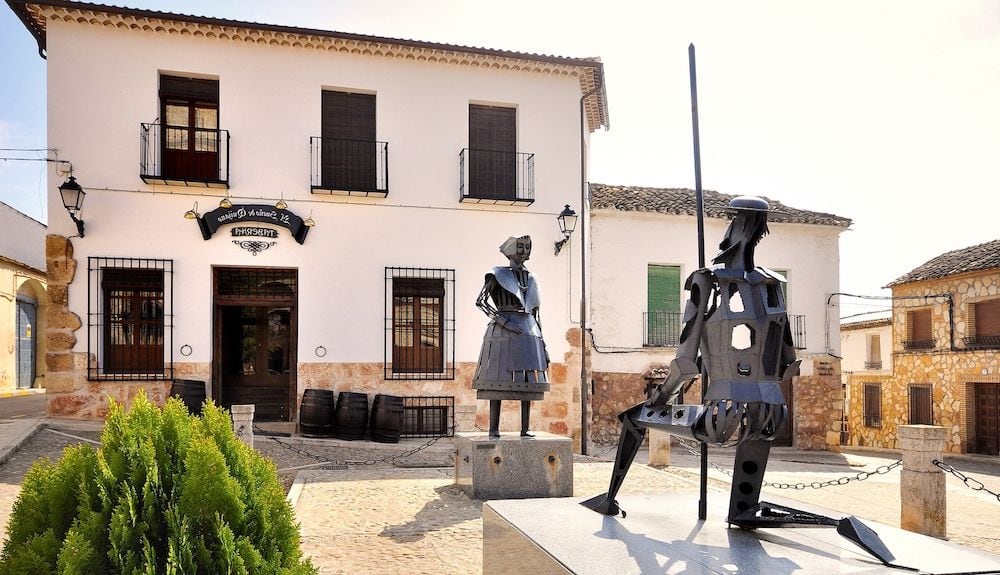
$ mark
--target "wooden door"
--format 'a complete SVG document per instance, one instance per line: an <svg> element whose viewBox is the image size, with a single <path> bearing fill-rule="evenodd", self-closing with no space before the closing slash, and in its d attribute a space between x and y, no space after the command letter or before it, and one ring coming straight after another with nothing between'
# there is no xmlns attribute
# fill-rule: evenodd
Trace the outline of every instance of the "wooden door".
<svg viewBox="0 0 1000 575"><path fill-rule="evenodd" d="M255 419L263 421L288 421L291 410L289 392L293 367L291 363L292 351L292 306L246 305L221 306L221 356L222 372L221 403L225 408L235 404L255 404Z"/></svg>
<svg viewBox="0 0 1000 575"><path fill-rule="evenodd" d="M976 453L991 455L1000 455L1000 384L990 383L975 383L976 393Z"/></svg>

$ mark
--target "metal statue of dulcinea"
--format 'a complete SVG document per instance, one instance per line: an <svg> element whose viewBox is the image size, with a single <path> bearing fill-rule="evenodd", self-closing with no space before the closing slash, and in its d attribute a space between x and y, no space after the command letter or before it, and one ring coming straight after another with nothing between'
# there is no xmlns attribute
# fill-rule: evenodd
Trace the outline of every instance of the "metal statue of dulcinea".
<svg viewBox="0 0 1000 575"><path fill-rule="evenodd" d="M840 533L887 564L894 558L875 533L853 516L839 520L759 501L770 445L785 418L787 409L779 383L796 375L799 367L792 340L782 286L786 279L776 272L754 265L754 248L767 233L768 202L759 198L741 195L729 203L734 215L711 267L696 270L687 280L684 288L690 293L683 317L684 324L668 377L651 392L646 401L620 414L623 426L608 493L582 502L586 506L606 515L624 514L615 498L649 427L721 447L737 445L727 522L748 529L794 526L835 526ZM703 404L680 404L682 395L701 374L705 391Z"/></svg>
<svg viewBox="0 0 1000 575"><path fill-rule="evenodd" d="M524 266L531 254L531 237L526 236L508 238L498 249L509 259L509 265L496 267L486 274L484 285L476 301L476 306L492 319L485 333L473 384L478 399L490 400L490 416L489 437L500 438L499 425L501 400L521 400L521 437L533 437L529 430L530 402L542 399L549 386L546 371L549 361L539 322L540 294L535 278Z"/></svg>

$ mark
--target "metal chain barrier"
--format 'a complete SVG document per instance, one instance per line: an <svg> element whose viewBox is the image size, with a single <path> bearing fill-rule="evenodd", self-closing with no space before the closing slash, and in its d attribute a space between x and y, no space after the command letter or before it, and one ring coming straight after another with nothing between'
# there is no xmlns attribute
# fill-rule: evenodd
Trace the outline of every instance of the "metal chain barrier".
<svg viewBox="0 0 1000 575"><path fill-rule="evenodd" d="M416 447L395 455L385 457L381 459L353 460L331 460L324 457L307 451L289 443L281 441L276 437L272 435L268 435L262 430L258 426L254 425L255 431L266 437L275 443L284 448L298 454L315 460L319 463L331 465L345 466L349 465L362 466L368 466L380 464L391 464L400 459L409 457L428 448L443 438L450 436L454 428L449 430L449 435L435 437Z"/></svg>
<svg viewBox="0 0 1000 575"><path fill-rule="evenodd" d="M898 460L894 463L880 466L873 471L862 471L850 476L843 476L839 478L820 482L816 481L809 483L800 482L796 483L775 483L764 481L762 485L771 487L775 489L784 489L803 490L807 488L816 489L838 485L846 485L853 481L863 481L875 475L884 475L896 468L902 465L902 460ZM683 440L679 440L680 445L686 449L693 455L700 456L700 452L696 450L693 446ZM714 463L710 463L715 469L731 477L733 474L731 470L722 467Z"/></svg>
<svg viewBox="0 0 1000 575"><path fill-rule="evenodd" d="M974 491L983 491L993 496L1000 502L1000 494L987 489L984 484L977 480L967 476L957 469L950 465L939 460L934 459L932 463L943 471L952 475L962 481L968 487Z"/></svg>

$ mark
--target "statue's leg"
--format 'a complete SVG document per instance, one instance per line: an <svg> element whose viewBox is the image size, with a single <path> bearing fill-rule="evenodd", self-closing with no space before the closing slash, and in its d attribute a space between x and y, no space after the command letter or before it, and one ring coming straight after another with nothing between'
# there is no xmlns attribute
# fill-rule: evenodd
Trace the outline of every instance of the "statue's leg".
<svg viewBox="0 0 1000 575"><path fill-rule="evenodd" d="M500 438L499 426L501 401L499 400L490 400L489 404L490 412L489 416L490 418L489 437L494 438Z"/></svg>
<svg viewBox="0 0 1000 575"><path fill-rule="evenodd" d="M729 512L727 521L731 523L738 523L737 518L741 513L754 509L759 503L765 469L767 464L771 442L763 440L747 440L738 444L736 450L731 491Z"/></svg>
<svg viewBox="0 0 1000 575"><path fill-rule="evenodd" d="M615 498L639 449L646 434L646 428L637 425L637 419L643 405L640 404L622 413L619 417L622 423L622 429L612 476L608 492L580 503L600 513L608 515L615 515L621 510L617 503ZM624 510L621 515L625 515Z"/></svg>
<svg viewBox="0 0 1000 575"><path fill-rule="evenodd" d="M521 430L520 435L523 437L535 437L529 431L530 407L531 401L521 401Z"/></svg>

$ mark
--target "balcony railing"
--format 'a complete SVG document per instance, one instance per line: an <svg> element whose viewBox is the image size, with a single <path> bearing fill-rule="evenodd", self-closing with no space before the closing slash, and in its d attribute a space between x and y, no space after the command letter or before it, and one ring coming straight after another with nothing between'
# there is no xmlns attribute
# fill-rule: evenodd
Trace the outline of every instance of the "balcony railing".
<svg viewBox="0 0 1000 575"><path fill-rule="evenodd" d="M793 341L793 347L798 350L807 349L806 330L806 315L789 315L788 318Z"/></svg>
<svg viewBox="0 0 1000 575"><path fill-rule="evenodd" d="M460 202L514 205L529 205L534 202L534 154L472 149L465 148L460 153Z"/></svg>
<svg viewBox="0 0 1000 575"><path fill-rule="evenodd" d="M975 336L965 337L964 341L966 348L975 349L1000 348L1000 336L994 336Z"/></svg>
<svg viewBox="0 0 1000 575"><path fill-rule="evenodd" d="M644 334L643 346L650 347L676 347L679 342L679 338L682 328L682 313L676 312L655 311L642 313L643 318Z"/></svg>
<svg viewBox="0 0 1000 575"><path fill-rule="evenodd" d="M906 340L902 341L904 349L908 351L915 350L927 350L934 349L935 343L933 339L928 339L924 340Z"/></svg>
<svg viewBox="0 0 1000 575"><path fill-rule="evenodd" d="M881 361L865 361L865 370L881 370L883 365Z"/></svg>
<svg viewBox="0 0 1000 575"><path fill-rule="evenodd" d="M313 193L326 193L340 195L371 197L386 197L388 193L388 158L387 143L370 140L355 140L335 138L310 137L311 157L311 188Z"/></svg>
<svg viewBox="0 0 1000 575"><path fill-rule="evenodd" d="M206 187L229 188L229 130L163 125L159 123L142 123L140 131L140 177L145 183Z"/></svg>

